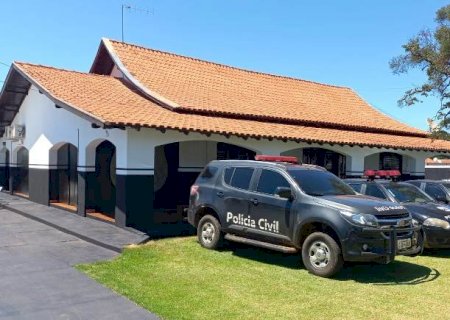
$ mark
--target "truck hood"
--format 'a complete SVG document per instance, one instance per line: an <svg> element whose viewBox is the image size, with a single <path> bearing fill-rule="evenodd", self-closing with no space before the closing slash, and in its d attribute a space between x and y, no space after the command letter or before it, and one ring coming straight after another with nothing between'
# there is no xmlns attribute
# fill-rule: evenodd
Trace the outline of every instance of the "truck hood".
<svg viewBox="0 0 450 320"><path fill-rule="evenodd" d="M356 213L361 213L377 215L377 216L384 215L394 215L398 214L407 213L408 211L406 207L400 204L387 201L372 197L361 195L339 195L337 196L324 196L316 199L323 204L330 206L340 210L344 210Z"/></svg>
<svg viewBox="0 0 450 320"><path fill-rule="evenodd" d="M421 222L428 218L437 218L446 220L450 222L450 206L431 202L429 203L406 203L402 205L405 206L415 219Z"/></svg>

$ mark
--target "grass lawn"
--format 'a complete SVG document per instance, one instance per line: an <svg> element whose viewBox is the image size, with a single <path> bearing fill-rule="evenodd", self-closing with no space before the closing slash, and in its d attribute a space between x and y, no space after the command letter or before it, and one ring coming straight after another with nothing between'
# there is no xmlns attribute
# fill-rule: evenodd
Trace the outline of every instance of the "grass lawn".
<svg viewBox="0 0 450 320"><path fill-rule="evenodd" d="M334 279L324 279L309 274L302 265L299 255L288 255L232 243L220 251L212 251L201 248L194 237L154 241L142 246L127 249L115 260L80 266L78 268L96 280L166 319L328 319L351 319L355 318L376 319L450 319L450 250L435 251L416 258L399 257L397 261L388 265L366 264L353 264L348 266Z"/></svg>

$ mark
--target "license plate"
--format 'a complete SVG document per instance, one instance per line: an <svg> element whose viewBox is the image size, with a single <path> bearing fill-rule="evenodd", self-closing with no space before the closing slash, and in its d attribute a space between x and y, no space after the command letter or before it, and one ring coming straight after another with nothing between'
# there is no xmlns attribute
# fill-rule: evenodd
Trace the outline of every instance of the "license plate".
<svg viewBox="0 0 450 320"><path fill-rule="evenodd" d="M397 248L398 250L402 250L410 248L412 246L412 242L411 239L399 239L401 240L397 240Z"/></svg>

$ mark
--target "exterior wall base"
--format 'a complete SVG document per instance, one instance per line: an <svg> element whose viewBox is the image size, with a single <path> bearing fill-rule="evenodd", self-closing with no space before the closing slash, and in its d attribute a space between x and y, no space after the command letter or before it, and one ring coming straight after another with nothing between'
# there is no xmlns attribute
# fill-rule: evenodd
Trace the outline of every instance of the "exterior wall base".
<svg viewBox="0 0 450 320"><path fill-rule="evenodd" d="M43 169L29 168L29 199L37 203L45 205L49 205L49 192L50 192L49 188L50 170L48 169Z"/></svg>
<svg viewBox="0 0 450 320"><path fill-rule="evenodd" d="M154 195L154 175L116 175L116 208L115 213L116 225L123 227L131 227L144 232L149 231L154 224L153 211Z"/></svg>

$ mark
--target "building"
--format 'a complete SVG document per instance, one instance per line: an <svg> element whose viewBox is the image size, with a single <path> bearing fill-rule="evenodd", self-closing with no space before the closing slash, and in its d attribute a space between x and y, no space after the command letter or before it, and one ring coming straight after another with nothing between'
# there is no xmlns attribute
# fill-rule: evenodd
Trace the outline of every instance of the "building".
<svg viewBox="0 0 450 320"><path fill-rule="evenodd" d="M240 69L106 39L102 39L90 72L84 73L18 62L12 64L0 95L0 128L2 147L0 151L0 183L11 192L42 204L60 206L84 216L90 215L113 221L118 225L148 230L156 224L178 216L188 201L189 187L205 164L212 159L251 159L256 154L294 155L306 162L320 165L340 176L360 176L365 169L400 169L406 178L424 177L425 158L448 154L450 142L430 139L427 133L399 122L374 109L349 88L329 85Z"/></svg>
<svg viewBox="0 0 450 320"><path fill-rule="evenodd" d="M437 180L446 179L450 179L450 159L446 158L442 159L436 158L430 158L425 160L425 178L428 179Z"/></svg>

